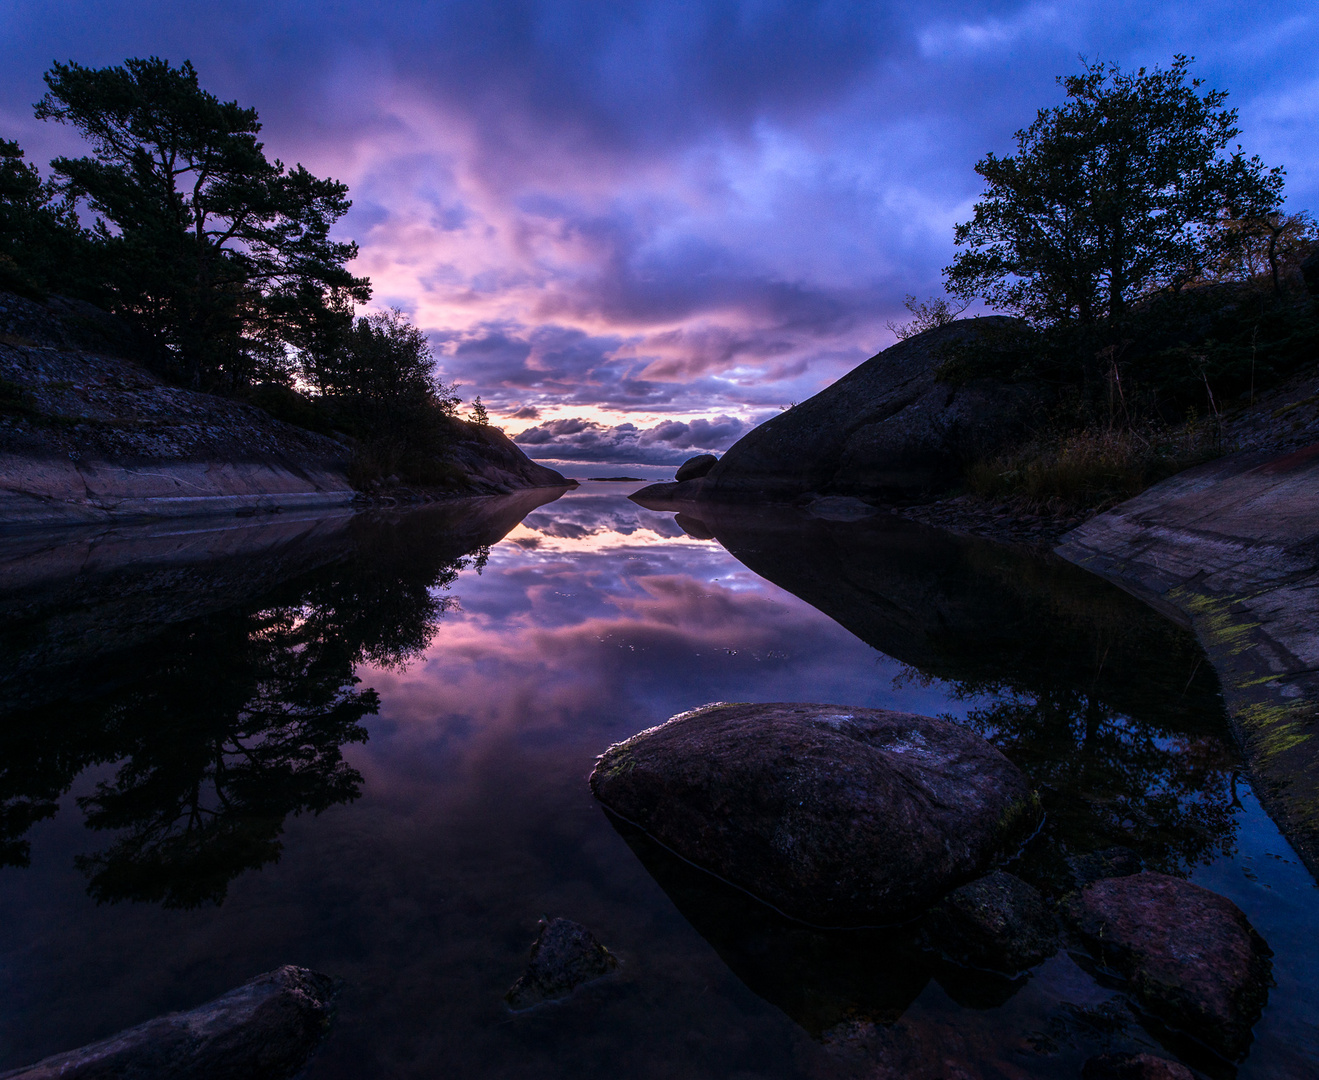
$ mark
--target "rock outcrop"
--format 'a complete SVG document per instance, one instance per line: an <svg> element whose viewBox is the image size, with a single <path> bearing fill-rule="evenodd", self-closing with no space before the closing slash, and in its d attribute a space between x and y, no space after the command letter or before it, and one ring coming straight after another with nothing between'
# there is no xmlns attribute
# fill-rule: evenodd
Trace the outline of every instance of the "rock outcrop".
<svg viewBox="0 0 1319 1080"><path fill-rule="evenodd" d="M0 291L0 525L13 528L282 509L326 508L351 504L356 494L347 474L353 451L349 443L284 423L252 404L171 386L131 359L136 347L130 334L118 321L90 306L56 298L44 305ZM532 462L498 429L453 420L454 435L445 467L460 494L495 494L535 486L565 486L568 482L558 473Z"/></svg>
<svg viewBox="0 0 1319 1080"><path fill-rule="evenodd" d="M297 1074L325 1035L331 1019L333 981L328 977L300 967L286 966L263 975L191 1011L168 1014L91 1045L50 1057L33 1065L3 1074L2 1080L101 1080L121 1077L136 1080L229 1080L238 1076L277 1080Z"/></svg>
<svg viewBox="0 0 1319 1080"><path fill-rule="evenodd" d="M1319 443L1287 453L1247 452L1214 460L1164 481L1067 534L1056 551L1065 558L1116 583L1181 624L1192 627L1221 679L1223 695L1252 771L1256 793L1314 873L1319 874L1319 542Z"/></svg>
<svg viewBox="0 0 1319 1080"><path fill-rule="evenodd" d="M1267 998L1271 972L1270 951L1238 907L1227 898L1180 879L1146 871L1136 875L1100 881L1085 888L1067 907L1068 918L1098 961L1128 977L1134 998L1152 1014L1234 1058L1245 1050Z"/></svg>
<svg viewBox="0 0 1319 1080"><path fill-rule="evenodd" d="M990 868L998 857L1015 849L1036 822L1036 802L1026 778L996 749L968 730L941 720L890 711L815 704L713 705L681 715L606 750L590 778L592 791L603 804L690 861L741 888L789 916L817 926L872 925L899 921L923 910L949 890Z"/></svg>
<svg viewBox="0 0 1319 1080"><path fill-rule="evenodd" d="M937 379L949 347L988 333L1010 331L1016 321L999 315L958 321L902 341L870 359L821 392L753 429L734 444L705 476L671 485L656 485L653 495L675 501L717 499L790 501L803 494L846 495L869 499L910 496L944 488L958 479L966 462L994 452L1019 435L1030 415L1038 409L1038 388L979 380L956 384Z"/></svg>
<svg viewBox="0 0 1319 1080"><path fill-rule="evenodd" d="M680 482L698 479L708 474L717 463L718 459L714 454L701 454L688 459L680 465L675 474L675 481Z"/></svg>
<svg viewBox="0 0 1319 1080"><path fill-rule="evenodd" d="M586 927L563 917L541 922L540 931L532 947L527 968L505 995L505 1000L513 1010L526 1009L545 1001L565 998L578 986L608 974L617 968L619 962L595 937Z"/></svg>

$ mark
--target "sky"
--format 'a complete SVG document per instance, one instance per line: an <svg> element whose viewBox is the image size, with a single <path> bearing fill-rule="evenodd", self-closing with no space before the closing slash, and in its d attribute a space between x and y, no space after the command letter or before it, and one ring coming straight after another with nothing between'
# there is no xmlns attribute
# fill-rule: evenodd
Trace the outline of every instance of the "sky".
<svg viewBox="0 0 1319 1080"><path fill-rule="evenodd" d="M52 60L104 66L147 55L194 62L206 90L259 110L267 154L348 183L354 205L336 229L361 247L354 269L372 278L375 307L399 307L430 335L441 371L537 458L674 464L699 451L721 451L752 425L811 395L892 342L908 296L940 296L941 269L953 258L953 224L968 218L981 188L973 166L987 152L1010 153L1013 133L1063 97L1054 76L1079 71L1084 59L1152 67L1185 52L1207 85L1226 89L1240 114L1243 148L1288 171L1288 209L1319 211L1319 10L1311 0L1217 0L919 3L782 0L430 0L384 4L360 0L0 0L0 136L16 138L36 164L81 149L76 133L31 118Z"/></svg>

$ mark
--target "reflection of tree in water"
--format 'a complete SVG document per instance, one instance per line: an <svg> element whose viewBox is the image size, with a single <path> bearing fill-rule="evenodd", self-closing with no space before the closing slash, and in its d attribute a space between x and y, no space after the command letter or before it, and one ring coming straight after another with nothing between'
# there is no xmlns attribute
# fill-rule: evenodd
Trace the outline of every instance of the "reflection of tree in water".
<svg viewBox="0 0 1319 1080"><path fill-rule="evenodd" d="M424 552L388 527L359 540L352 556L277 589L261 601L178 624L148 643L92 662L93 670L79 673L77 695L7 716L0 736L0 865L26 865L30 857L26 834L35 822L53 815L60 797L87 766L119 761L116 771L78 801L90 828L119 833L109 847L76 860L90 880L89 891L98 901L142 900L181 908L222 901L234 876L279 858L284 819L290 814L315 813L358 797L363 777L343 759L342 746L368 738L359 721L379 708L377 692L361 688L353 670L361 663L397 668L422 654L452 599L441 594L472 561L483 566L486 549L478 548L474 559Z"/></svg>
<svg viewBox="0 0 1319 1080"><path fill-rule="evenodd" d="M1064 851L1082 853L1121 844L1136 849L1151 867L1176 874L1232 848L1236 831L1235 758L1225 734L1209 721L1200 730L1170 729L1149 720L1127 717L1099 697L1073 688L1051 688L1032 692L1000 691L995 702L970 709L965 722L991 741L1028 774L1040 792L1047 813L1045 835Z"/></svg>
<svg viewBox="0 0 1319 1080"><path fill-rule="evenodd" d="M1064 885L1068 873L1063 858L1119 845L1135 848L1152 867L1177 873L1232 847L1236 830L1235 753L1216 677L1193 636L1128 594L1062 561L924 528L882 515L860 523L834 523L789 513L713 508L702 524L742 563L821 610L873 647L906 665L909 679L943 683L973 705L967 719L1033 779L1048 813L1042 841L1031 845L1032 876L1040 885Z"/></svg>

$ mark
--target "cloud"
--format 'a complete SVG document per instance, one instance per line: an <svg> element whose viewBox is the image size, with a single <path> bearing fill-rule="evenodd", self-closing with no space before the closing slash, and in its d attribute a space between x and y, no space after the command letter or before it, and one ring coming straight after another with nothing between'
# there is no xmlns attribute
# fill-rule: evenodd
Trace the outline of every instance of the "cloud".
<svg viewBox="0 0 1319 1080"><path fill-rule="evenodd" d="M678 464L697 453L722 452L753 425L747 421L727 415L697 419L689 421L666 420L644 430L631 423L608 425L580 418L549 420L521 432L513 438L531 457L587 461L623 461L650 464Z"/></svg>
<svg viewBox="0 0 1319 1080"><path fill-rule="evenodd" d="M885 322L903 318L902 297L938 295L956 221L965 220L981 186L973 166L988 150L1010 151L1012 133L1060 96L1053 76L1078 69L1078 51L1133 67L1193 52L1198 72L1241 104L1245 146L1288 168L1290 207L1319 206L1319 171L1313 167L1313 73L1292 59L1313 52L1317 25L1308 0L1278 0L1265 23L1240 0L1176 0L1154 7L1125 0L931 0L926 5L830 0L538 0L502 5L480 0L399 0L384 19L364 0L315 5L301 0L203 0L183 7L163 0L54 0L7 9L0 38L0 125L39 162L80 149L72 131L30 118L52 56L98 65L149 54L194 61L207 88L260 110L268 152L349 182L355 204L338 229L361 244L357 270L372 276L379 305L399 304L432 336L445 375L498 412L524 420L587 414L621 424L629 413L740 416L807 398L891 341Z"/></svg>

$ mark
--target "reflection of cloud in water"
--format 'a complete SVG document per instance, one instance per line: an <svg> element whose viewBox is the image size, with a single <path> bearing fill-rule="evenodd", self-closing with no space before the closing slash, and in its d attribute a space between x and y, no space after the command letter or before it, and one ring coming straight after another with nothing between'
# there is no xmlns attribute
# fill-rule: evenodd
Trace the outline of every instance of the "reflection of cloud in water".
<svg viewBox="0 0 1319 1080"><path fill-rule="evenodd" d="M607 744L709 700L827 700L936 713L949 707L940 686L893 686L899 667L807 604L751 573L715 544L689 539L667 515L654 515L616 497L570 496L533 514L494 549L482 575L464 574L455 587L462 609L450 614L422 661L405 675L370 669L358 671L365 683L380 690L384 707L367 755L383 755L389 739L436 744L464 755L506 739L532 739L560 731L591 746L582 767Z"/></svg>
<svg viewBox="0 0 1319 1080"><path fill-rule="evenodd" d="M615 496L599 495L569 497L531 514L510 534L509 539L523 547L532 546L526 542L536 537L572 541L571 545L551 545L554 550L571 550L578 553L584 549L580 541L592 538L597 542L593 546L627 543L630 538L648 541L654 538L681 539L685 535L670 516L645 511Z"/></svg>

